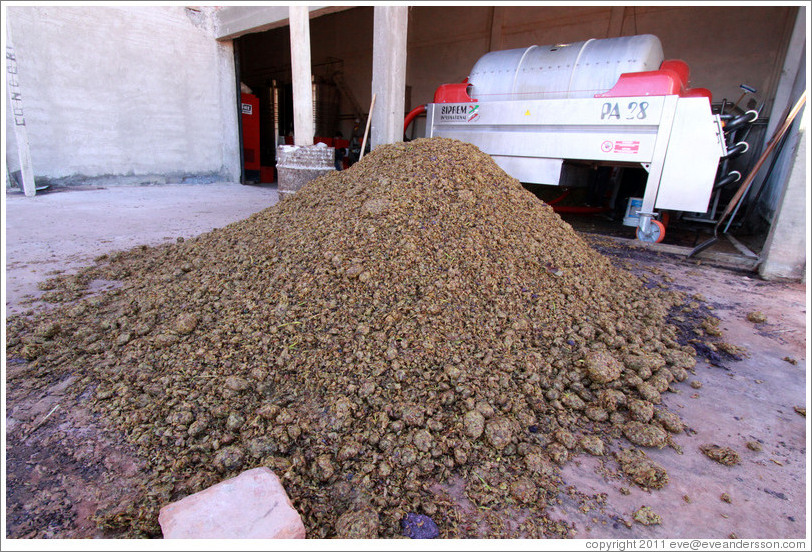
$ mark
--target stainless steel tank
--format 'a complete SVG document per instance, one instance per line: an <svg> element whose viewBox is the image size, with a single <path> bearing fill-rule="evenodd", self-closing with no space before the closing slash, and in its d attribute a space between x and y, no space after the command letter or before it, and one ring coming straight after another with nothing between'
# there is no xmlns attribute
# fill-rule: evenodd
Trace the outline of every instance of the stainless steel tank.
<svg viewBox="0 0 812 552"><path fill-rule="evenodd" d="M474 66L469 76L469 83L473 86L469 95L481 102L503 100L591 98L612 88L622 73L658 70L664 58L661 41L655 35L637 35L633 36L604 39L592 39L580 42L523 48L491 52L481 57Z"/></svg>
<svg viewBox="0 0 812 552"><path fill-rule="evenodd" d="M339 101L339 91L335 84L321 81L314 76L312 78L312 90L314 121L315 136L320 137L333 137L338 129Z"/></svg>
<svg viewBox="0 0 812 552"><path fill-rule="evenodd" d="M340 97L338 89L334 84L323 82L313 75L312 80L312 96L314 131L315 137L333 137L338 128L339 104ZM291 84L279 83L274 80L268 90L269 96L269 116L266 123L269 132L273 132L274 140L274 147L284 141L284 136L291 136L293 132L293 111L292 88Z"/></svg>

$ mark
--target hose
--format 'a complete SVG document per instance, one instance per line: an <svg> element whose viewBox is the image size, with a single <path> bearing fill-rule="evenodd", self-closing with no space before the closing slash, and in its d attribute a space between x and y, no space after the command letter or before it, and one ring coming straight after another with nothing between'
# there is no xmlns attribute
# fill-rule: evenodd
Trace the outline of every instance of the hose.
<svg viewBox="0 0 812 552"><path fill-rule="evenodd" d="M561 195L545 203L551 206L556 213L575 214L596 214L606 212L611 209L608 207L583 206L563 205L556 205L571 194L571 189L565 189Z"/></svg>
<svg viewBox="0 0 812 552"><path fill-rule="evenodd" d="M426 111L426 105L425 104L416 107L407 114L404 120L404 134L413 120L419 115Z"/></svg>
<svg viewBox="0 0 812 552"><path fill-rule="evenodd" d="M756 121L759 115L757 111L753 110L749 110L742 115L734 119L725 125L725 133L730 132L746 124L750 124Z"/></svg>
<svg viewBox="0 0 812 552"><path fill-rule="evenodd" d="M740 179L742 175L739 171L734 170L714 184L713 191L725 187L732 183L736 182Z"/></svg>
<svg viewBox="0 0 812 552"><path fill-rule="evenodd" d="M742 140L729 149L725 159L732 159L737 157L743 153L749 150L749 144L743 141Z"/></svg>
<svg viewBox="0 0 812 552"><path fill-rule="evenodd" d="M571 193L571 189L565 189L561 195L547 202L548 205L553 206L555 205L567 197Z"/></svg>

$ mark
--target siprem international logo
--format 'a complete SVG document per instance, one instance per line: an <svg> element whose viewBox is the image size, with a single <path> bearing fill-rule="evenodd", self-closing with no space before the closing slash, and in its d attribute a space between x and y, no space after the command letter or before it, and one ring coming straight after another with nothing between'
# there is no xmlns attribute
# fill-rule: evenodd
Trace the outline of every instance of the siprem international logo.
<svg viewBox="0 0 812 552"><path fill-rule="evenodd" d="M445 105L441 106L440 115L440 121L448 122L452 121L459 122L475 122L479 117L479 105L470 104L472 105Z"/></svg>

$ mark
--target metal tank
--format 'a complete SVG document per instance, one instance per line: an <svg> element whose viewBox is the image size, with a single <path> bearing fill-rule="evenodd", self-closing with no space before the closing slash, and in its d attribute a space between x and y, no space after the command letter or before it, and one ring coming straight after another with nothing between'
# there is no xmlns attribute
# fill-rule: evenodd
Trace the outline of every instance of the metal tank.
<svg viewBox="0 0 812 552"><path fill-rule="evenodd" d="M481 101L591 98L612 88L622 73L653 71L659 69L664 57L661 41L655 35L638 35L605 39L592 39L580 42L523 48L491 52L481 57L473 67L468 80L471 86L470 96Z"/></svg>
<svg viewBox="0 0 812 552"><path fill-rule="evenodd" d="M312 80L312 89L315 137L333 137L338 129L339 101L339 92L337 87L334 83L325 82L313 75Z"/></svg>
<svg viewBox="0 0 812 552"><path fill-rule="evenodd" d="M339 104L340 97L337 86L331 83L324 82L313 74L311 78L312 88L312 99L314 123L314 136L319 137L333 137L338 128ZM273 132L276 144L284 142L284 138L278 137L292 137L293 131L293 111L292 84L281 84L274 80L269 88L269 115L266 123L269 130Z"/></svg>

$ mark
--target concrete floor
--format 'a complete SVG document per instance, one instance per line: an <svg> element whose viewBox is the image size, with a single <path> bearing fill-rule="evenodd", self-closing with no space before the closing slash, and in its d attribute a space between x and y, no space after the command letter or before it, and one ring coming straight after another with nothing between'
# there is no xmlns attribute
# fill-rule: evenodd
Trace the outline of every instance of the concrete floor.
<svg viewBox="0 0 812 552"><path fill-rule="evenodd" d="M191 237L242 219L277 202L278 196L275 185L258 185L244 186L232 183L213 183L130 187L122 186L98 189L60 189L38 193L34 198L27 198L21 193L6 193L6 240L5 303L8 313L21 312L20 300L27 295L38 295L37 283L57 271L71 271L91 263L94 258L104 253L131 248L142 244L154 245L181 237Z"/></svg>
<svg viewBox="0 0 812 552"><path fill-rule="evenodd" d="M606 503L598 510L583 514L578 503L564 501L556 513L575 523L578 538L755 538L809 538L806 438L810 423L794 409L807 406L807 299L805 283L762 282L754 273L720 268L706 263L640 249L634 257L639 266L660 271L674 278L674 286L689 295L701 293L721 319L726 341L747 348L750 357L718 368L700 361L688 381L701 382L699 390L683 385L680 393L663 395L667 405L682 416L690 430L676 438L684 453L668 449L648 453L668 470L671 482L661 491L647 492L607 474L615 462L582 456L564 467L564 481L587 493L607 493ZM29 308L20 302L26 294L37 293L36 283L57 270L72 270L90 262L99 254L143 244L158 244L181 236L189 237L238 220L279 201L275 187L209 184L57 191L30 198L6 195L6 305L8 314ZM711 462L697 448L707 442L735 448L743 458L740 466L728 467ZM630 529L618 520L630 520L632 512L646 504L663 517L663 525L647 527L634 523ZM756 310L766 313L767 321L759 325L746 321L747 313ZM747 450L745 443L754 439L762 444L762 452ZM720 500L722 492L731 495L731 504Z"/></svg>

